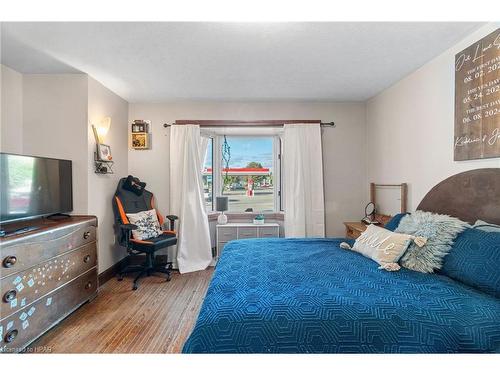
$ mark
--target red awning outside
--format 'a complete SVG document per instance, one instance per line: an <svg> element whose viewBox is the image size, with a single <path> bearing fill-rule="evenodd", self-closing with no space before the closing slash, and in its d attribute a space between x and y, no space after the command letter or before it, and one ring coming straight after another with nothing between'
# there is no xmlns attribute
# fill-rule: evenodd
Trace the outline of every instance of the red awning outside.
<svg viewBox="0 0 500 375"><path fill-rule="evenodd" d="M270 175L271 173L269 168L224 168L223 171L224 175L226 172L231 176L238 176L247 175L260 176L258 175L265 176ZM205 168L203 171L203 175L211 175L212 173L212 168Z"/></svg>

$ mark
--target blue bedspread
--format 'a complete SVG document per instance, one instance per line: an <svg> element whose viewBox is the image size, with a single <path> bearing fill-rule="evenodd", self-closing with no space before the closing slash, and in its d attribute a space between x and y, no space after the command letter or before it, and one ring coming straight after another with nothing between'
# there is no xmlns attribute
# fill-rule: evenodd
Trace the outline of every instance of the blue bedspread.
<svg viewBox="0 0 500 375"><path fill-rule="evenodd" d="M227 245L216 269L194 329L183 349L183 353L399 353L500 352L500 299L468 287L442 275L428 275L404 269L398 272L379 271L376 263L356 253L338 248L341 239L254 239L234 241Z"/></svg>

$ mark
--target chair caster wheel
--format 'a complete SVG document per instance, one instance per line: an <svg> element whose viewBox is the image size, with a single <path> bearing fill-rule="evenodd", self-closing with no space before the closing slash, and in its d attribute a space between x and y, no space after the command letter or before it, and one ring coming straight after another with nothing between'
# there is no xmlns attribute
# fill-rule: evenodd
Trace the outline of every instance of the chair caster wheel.
<svg viewBox="0 0 500 375"><path fill-rule="evenodd" d="M172 278L171 274L170 276L169 274L166 279L167 282L170 282Z"/></svg>
<svg viewBox="0 0 500 375"><path fill-rule="evenodd" d="M121 275L120 274L117 278L118 281L123 281L123 276Z"/></svg>
<svg viewBox="0 0 500 375"><path fill-rule="evenodd" d="M133 284L132 290L134 290L134 291L138 289L138 285L137 284Z"/></svg>

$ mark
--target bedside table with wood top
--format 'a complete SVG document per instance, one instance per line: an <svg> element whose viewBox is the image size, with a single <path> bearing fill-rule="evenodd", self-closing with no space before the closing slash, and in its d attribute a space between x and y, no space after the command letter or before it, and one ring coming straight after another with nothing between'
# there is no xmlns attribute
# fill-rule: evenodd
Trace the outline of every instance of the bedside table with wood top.
<svg viewBox="0 0 500 375"><path fill-rule="evenodd" d="M359 221L357 222L344 222L344 224L346 228L346 233L345 235L347 238L354 239L358 238L365 229L366 231L367 225Z"/></svg>
<svg viewBox="0 0 500 375"><path fill-rule="evenodd" d="M358 238L361 234L367 228L367 224L360 221L356 222L344 222L346 229L346 233L345 235L347 238L354 239ZM375 214L375 219L378 223L377 226L385 226L390 220L393 216L381 214Z"/></svg>

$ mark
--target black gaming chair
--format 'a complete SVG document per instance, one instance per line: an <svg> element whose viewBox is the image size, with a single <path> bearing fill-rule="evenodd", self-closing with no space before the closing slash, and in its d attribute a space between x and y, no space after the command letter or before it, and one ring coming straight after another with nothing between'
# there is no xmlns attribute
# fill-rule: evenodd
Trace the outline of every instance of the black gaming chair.
<svg viewBox="0 0 500 375"><path fill-rule="evenodd" d="M129 176L126 178L122 178L119 182L113 200L113 207L116 225L115 231L117 235L119 244L126 248L130 256L142 254L146 254L146 262L142 265L128 265L120 270L118 276L118 280L122 280L124 274L136 272L139 272L133 283L133 290L137 290L138 282L141 277L148 276L155 272L166 274L166 280L170 282L171 276L172 262L167 259L167 263L159 264L155 263L155 251L177 244L177 239L174 224L179 217L172 215L166 217L170 222L170 228L157 237L145 240L133 239L132 230L137 229L136 225L130 223L126 215L128 213L135 213L148 210L155 208L154 195L150 192L144 189L145 184L140 182L136 177ZM156 210L159 222L163 229L164 220L158 210ZM132 190L130 187L132 183Z"/></svg>

